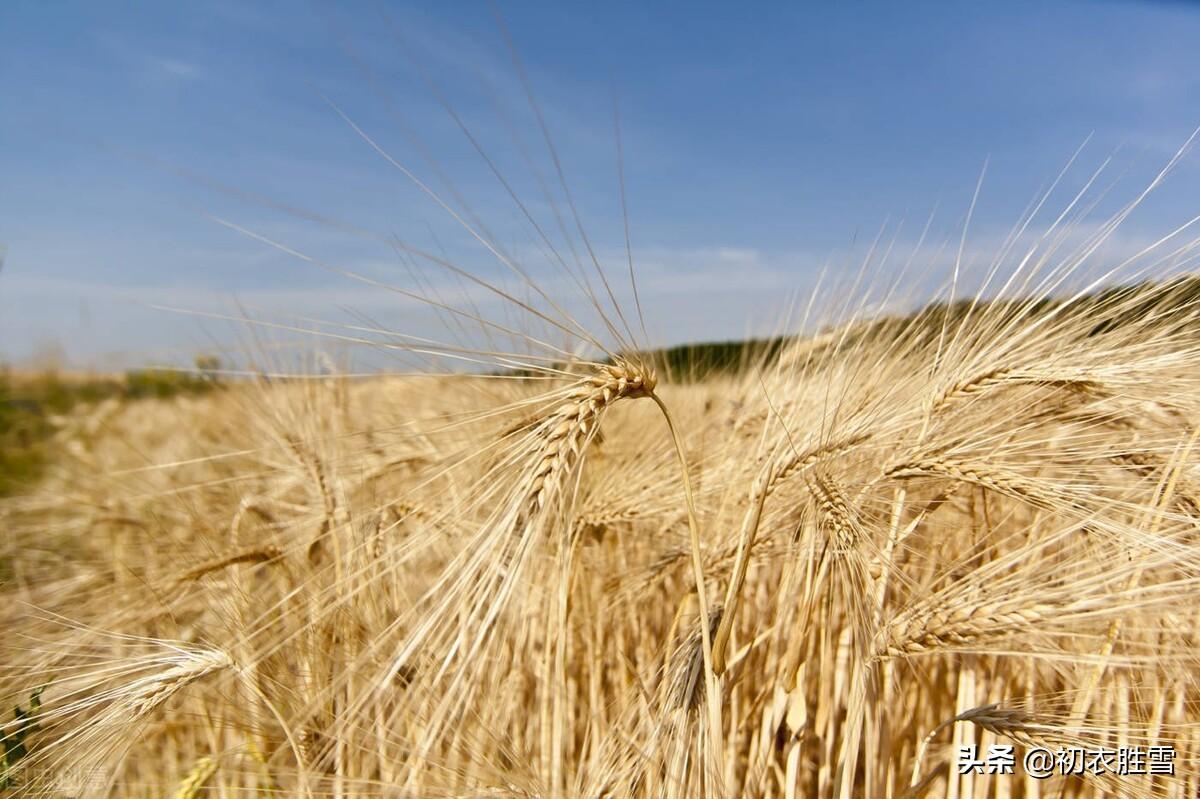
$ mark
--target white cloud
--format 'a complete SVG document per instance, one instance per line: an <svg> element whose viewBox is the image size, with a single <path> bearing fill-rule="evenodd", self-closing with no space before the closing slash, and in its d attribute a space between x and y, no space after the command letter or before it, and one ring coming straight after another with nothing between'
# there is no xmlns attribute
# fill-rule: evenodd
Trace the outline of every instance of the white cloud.
<svg viewBox="0 0 1200 799"><path fill-rule="evenodd" d="M148 56L149 62L168 75L177 78L185 80L194 80L202 77L203 72L197 65L173 58L163 58Z"/></svg>

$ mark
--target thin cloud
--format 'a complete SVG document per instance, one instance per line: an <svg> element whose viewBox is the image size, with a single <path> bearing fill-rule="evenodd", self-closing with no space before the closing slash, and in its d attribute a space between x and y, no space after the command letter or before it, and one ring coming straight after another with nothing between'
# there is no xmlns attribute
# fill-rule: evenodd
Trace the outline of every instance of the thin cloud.
<svg viewBox="0 0 1200 799"><path fill-rule="evenodd" d="M183 80L195 80L203 77L204 71L195 64L172 58L160 58L149 56L151 63L166 75Z"/></svg>

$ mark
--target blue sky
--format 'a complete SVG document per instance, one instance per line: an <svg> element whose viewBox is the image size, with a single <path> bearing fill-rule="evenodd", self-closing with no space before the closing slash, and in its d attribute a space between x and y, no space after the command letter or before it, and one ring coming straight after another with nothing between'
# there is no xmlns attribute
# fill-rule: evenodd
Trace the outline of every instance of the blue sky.
<svg viewBox="0 0 1200 799"><path fill-rule="evenodd" d="M0 279L0 356L16 362L58 345L76 364L149 364L227 342L221 326L150 304L205 312L242 306L255 312L344 318L349 309L419 334L431 331L437 320L389 294L312 267L212 221L214 215L328 262L410 288L412 278L389 247L349 231L298 218L238 192L264 197L438 252L492 280L504 273L461 229L351 129L334 105L399 161L441 189L443 175L507 251L537 253L531 231L438 101L444 95L545 225L554 219L536 178L554 173L493 14L486 3L8 2L0 4L0 108L0 244L8 248ZM1130 199L1200 123L1200 6L1182 2L1061 2L788 4L628 3L503 3L499 6L557 146L571 190L601 261L620 266L624 257L613 126L613 96L618 97L632 240L656 343L766 332L826 267L835 276L855 269L882 228L899 251L914 244L933 209L930 243L956 242L984 162L989 163L970 230L968 254L980 263L1082 142L1092 137L1062 189L1060 204L1111 154L1112 202ZM1120 234L1131 248L1200 212L1200 155L1192 155Z"/></svg>

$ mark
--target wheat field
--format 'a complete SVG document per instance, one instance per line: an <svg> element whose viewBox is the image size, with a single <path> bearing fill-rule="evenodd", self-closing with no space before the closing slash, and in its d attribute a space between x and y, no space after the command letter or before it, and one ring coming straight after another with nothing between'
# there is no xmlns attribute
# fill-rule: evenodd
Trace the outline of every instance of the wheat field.
<svg viewBox="0 0 1200 799"><path fill-rule="evenodd" d="M1038 203L970 280L957 261L932 303L894 310L923 280L883 256L803 301L769 346L751 345L723 369L678 365L645 332L656 310L637 295L635 263L601 266L563 181L574 262L518 207L551 252L548 271L529 273L467 215L451 215L502 267L503 281L411 247L404 254L470 290L446 297L422 283L380 286L233 221L213 220L271 250L421 304L445 323L438 341L365 321L337 326L243 318L252 335L300 335L311 347L300 359L276 358L264 343L256 361L223 371L210 362L211 391L83 402L53 420L53 454L36 484L0 500L1 795L152 797L826 797L983 799L1200 796L1200 297L1198 217L1114 262L1103 245L1178 159L1127 206L1096 224L1087 185L1039 236L1029 234ZM1030 772L1029 751L1111 753L1075 774ZM392 374L356 372L338 358L355 346L409 360ZM363 142L399 167L362 129Z"/></svg>
<svg viewBox="0 0 1200 799"><path fill-rule="evenodd" d="M18 712L5 722L6 787L16 795L209 796L514 796L1043 797L1197 796L1200 525L1200 342L1194 284L1184 277L1096 295L1091 283L1055 302L1082 267L1079 252L1047 245L993 297L892 317L832 299L824 334L791 338L722 372L682 375L646 351L625 348L594 359L512 353L491 360L517 369L387 377L340 375L330 368L288 378L231 379L204 395L87 404L60 421L60 453L36 489L3 502L3 696ZM1172 772L1054 776L961 772L959 748L1055 748L1170 747ZM1193 247L1169 237L1138 263L1186 265Z"/></svg>

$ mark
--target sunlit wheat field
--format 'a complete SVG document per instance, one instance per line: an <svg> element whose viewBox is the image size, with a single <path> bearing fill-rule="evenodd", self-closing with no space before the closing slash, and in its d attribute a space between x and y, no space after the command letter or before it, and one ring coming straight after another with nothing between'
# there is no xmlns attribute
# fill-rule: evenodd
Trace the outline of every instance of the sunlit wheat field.
<svg viewBox="0 0 1200 799"><path fill-rule="evenodd" d="M4 373L0 457L0 796L223 797L944 797L952 799L1200 796L1200 301L1198 218L1172 221L1133 248L1109 246L1129 217L1191 158L1189 139L1143 183L1110 184L1110 163L1082 147L982 257L967 258L975 199L946 243L897 244L886 228L860 258L773 309L773 337L672 349L654 300L639 293L639 261L629 233L619 119L610 133L624 247L615 259L594 244L565 160L514 48L510 56L531 133L529 169L543 192L531 200L445 98L449 121L502 192L527 244L517 246L330 96L320 98L354 143L461 232L489 266L214 181L210 188L303 223L383 244L405 268L385 279L326 258L249 219L199 209L221 232L409 308L420 328L376 320L175 306L168 312L234 329L237 344L185 367L97 377Z"/></svg>

